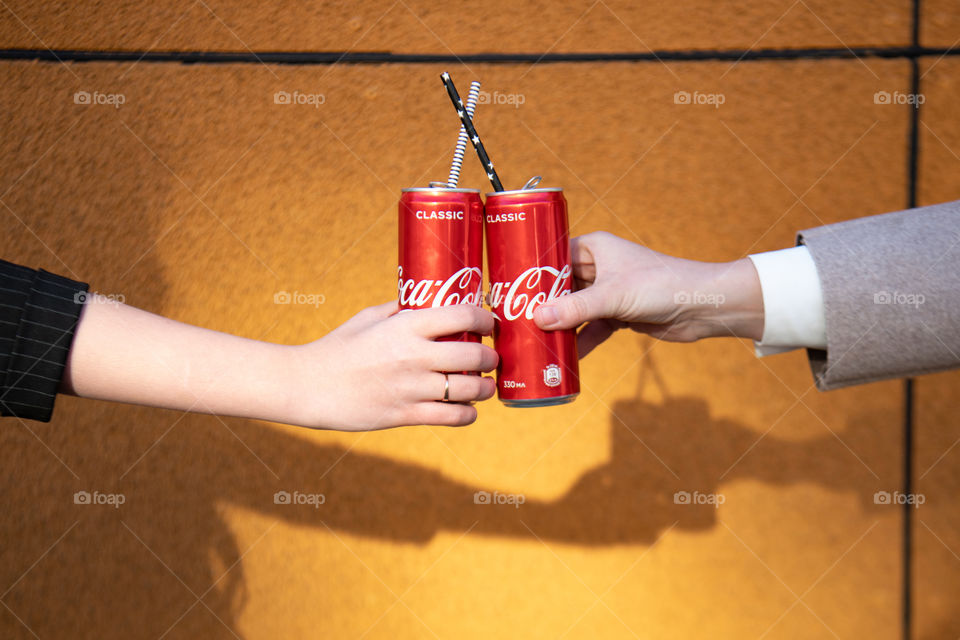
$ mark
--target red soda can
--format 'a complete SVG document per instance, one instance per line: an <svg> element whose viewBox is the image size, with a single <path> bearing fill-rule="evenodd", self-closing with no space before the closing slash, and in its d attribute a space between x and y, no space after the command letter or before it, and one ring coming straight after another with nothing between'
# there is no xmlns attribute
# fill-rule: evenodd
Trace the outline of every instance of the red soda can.
<svg viewBox="0 0 960 640"><path fill-rule="evenodd" d="M440 187L403 189L399 205L398 299L401 310L427 308L461 304L482 305L483 206L478 190ZM442 340L480 342L480 335L465 332L440 338Z"/></svg>
<svg viewBox="0 0 960 640"><path fill-rule="evenodd" d="M506 406L525 407L558 405L573 401L579 393L578 357L575 330L543 331L533 321L533 311L544 302L572 292L572 274L566 201L561 189L537 188L488 193L485 207L485 226L488 249L488 267L490 283L489 303L496 318L494 334L495 348L501 358L497 372L498 397Z"/></svg>

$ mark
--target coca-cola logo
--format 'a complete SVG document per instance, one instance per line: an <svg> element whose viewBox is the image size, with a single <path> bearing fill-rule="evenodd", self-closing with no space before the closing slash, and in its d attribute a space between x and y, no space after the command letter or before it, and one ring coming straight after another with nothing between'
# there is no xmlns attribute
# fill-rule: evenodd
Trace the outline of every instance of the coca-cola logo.
<svg viewBox="0 0 960 640"><path fill-rule="evenodd" d="M436 307L460 304L472 304L480 306L482 299L482 270L477 267L465 267L454 273L445 280L426 279L417 281L413 279L404 279L402 265L398 269L398 293L401 306L412 308Z"/></svg>
<svg viewBox="0 0 960 640"><path fill-rule="evenodd" d="M532 321L535 308L549 300L571 293L571 265L566 265L561 269L549 266L532 267L523 272L513 282L492 282L490 292L490 303L499 319L497 311L502 309L503 319L513 321L521 317Z"/></svg>

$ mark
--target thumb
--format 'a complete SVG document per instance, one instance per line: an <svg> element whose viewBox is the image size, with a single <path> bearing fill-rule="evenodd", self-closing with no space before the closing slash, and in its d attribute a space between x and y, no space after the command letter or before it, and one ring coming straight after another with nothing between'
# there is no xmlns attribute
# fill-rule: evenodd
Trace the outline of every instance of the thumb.
<svg viewBox="0 0 960 640"><path fill-rule="evenodd" d="M534 320L541 329L547 330L570 329L589 321L604 318L610 315L609 308L609 298L604 291L594 285L582 290L556 298L539 306L534 313Z"/></svg>

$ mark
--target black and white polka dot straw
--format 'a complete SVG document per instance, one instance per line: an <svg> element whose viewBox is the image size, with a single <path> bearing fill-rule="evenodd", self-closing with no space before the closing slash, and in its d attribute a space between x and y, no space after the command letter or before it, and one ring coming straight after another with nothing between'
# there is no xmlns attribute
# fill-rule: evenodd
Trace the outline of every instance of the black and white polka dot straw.
<svg viewBox="0 0 960 640"><path fill-rule="evenodd" d="M504 191L503 186L485 149L477 133L471 118L464 103L460 97L448 72L441 73L441 78L451 100L456 108L461 121L483 165L495 191Z"/></svg>

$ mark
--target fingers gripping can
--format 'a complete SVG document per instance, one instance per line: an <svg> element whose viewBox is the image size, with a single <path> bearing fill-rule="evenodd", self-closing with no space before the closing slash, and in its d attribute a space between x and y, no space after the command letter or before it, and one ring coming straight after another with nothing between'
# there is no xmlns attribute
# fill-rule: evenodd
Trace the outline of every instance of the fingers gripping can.
<svg viewBox="0 0 960 640"><path fill-rule="evenodd" d="M545 331L538 329L533 319L533 312L541 303L572 292L572 275L566 202L561 189L538 188L486 194L485 221L490 286L489 303L496 317L494 334L495 348L501 357L497 372L498 397L506 406L525 407L558 405L570 402L579 394L579 374L575 330Z"/></svg>
<svg viewBox="0 0 960 640"><path fill-rule="evenodd" d="M445 188L411 188L403 190L399 204L399 225L398 294L400 310L418 309L460 304L482 305L483 206L478 190ZM480 342L480 335L463 332L440 340Z"/></svg>

